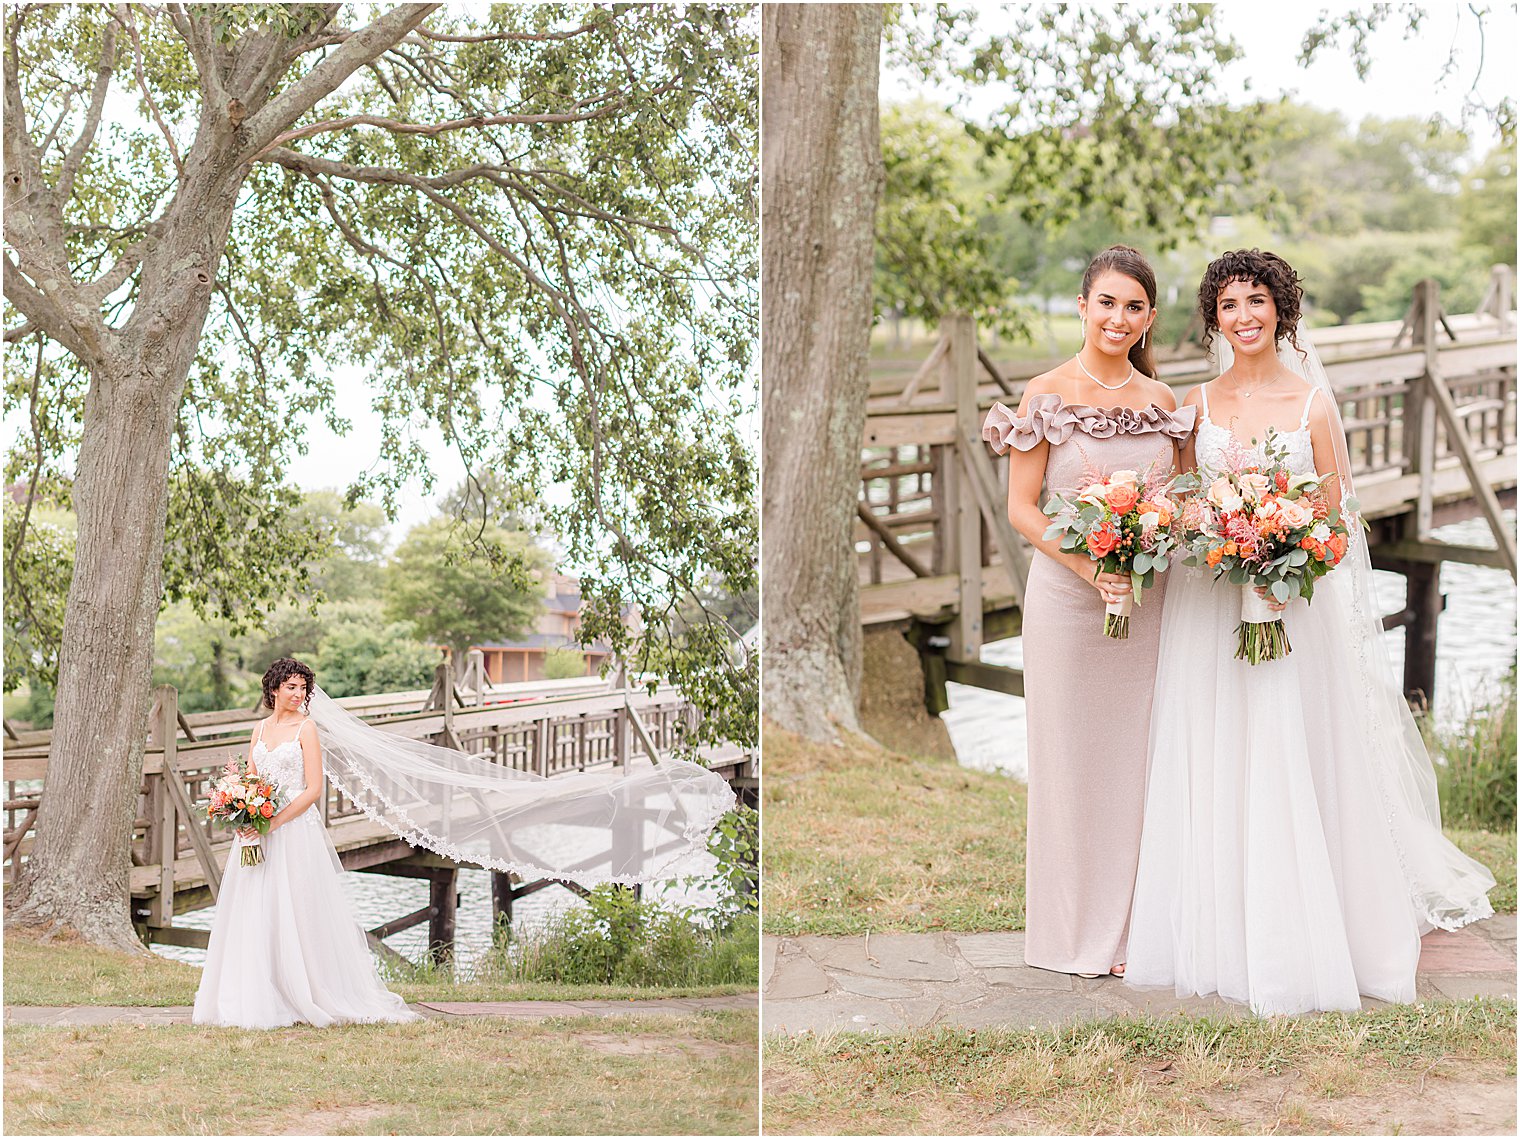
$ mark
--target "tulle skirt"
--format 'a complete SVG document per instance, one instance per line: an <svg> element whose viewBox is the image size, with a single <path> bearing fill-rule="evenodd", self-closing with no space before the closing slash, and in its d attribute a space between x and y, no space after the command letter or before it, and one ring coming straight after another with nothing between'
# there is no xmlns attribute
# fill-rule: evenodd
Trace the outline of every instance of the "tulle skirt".
<svg viewBox="0 0 1520 1139"><path fill-rule="evenodd" d="M1171 986L1179 996L1216 993L1265 1015L1360 1007L1361 994L1399 1003L1413 1000L1422 928L1387 820L1366 737L1357 724L1354 651L1346 635L1344 583L1333 572L1319 583L1313 603L1295 599L1282 614L1293 650L1287 657L1253 666L1234 659L1241 588L1212 582L1202 571L1180 567L1173 572L1163 622L1151 732L1151 762L1124 981L1137 986Z"/></svg>
<svg viewBox="0 0 1520 1139"><path fill-rule="evenodd" d="M264 862L251 868L241 865L241 840L236 841L229 854L192 1019L197 1024L268 1028L304 1023L321 1027L342 1023L404 1021L421 1019L381 983L371 952L341 888L341 866L315 808L263 838Z"/></svg>

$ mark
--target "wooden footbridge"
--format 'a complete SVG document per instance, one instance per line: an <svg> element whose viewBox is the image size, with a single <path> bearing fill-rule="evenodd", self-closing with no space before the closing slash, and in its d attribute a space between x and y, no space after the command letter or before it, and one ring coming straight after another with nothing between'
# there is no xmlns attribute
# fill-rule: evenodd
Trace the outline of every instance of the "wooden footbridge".
<svg viewBox="0 0 1520 1139"><path fill-rule="evenodd" d="M1372 527L1370 542L1375 566L1405 575L1408 586L1405 610L1384 617L1385 628L1406 627L1404 690L1414 700L1428 701L1434 690L1436 621L1443 604L1438 581L1441 562L1459 561L1516 570L1515 530L1502 511L1514 505L1516 481L1516 351L1513 277L1508 266L1496 266L1480 312L1454 316L1444 313L1435 281L1420 281L1404 321L1315 330L1314 338L1340 403L1360 501ZM1022 696L1021 672L981 661L982 643L1017 635L1031 549L1006 516L1007 459L996 460L981 439L981 421L994 399L1016 406L1024 383L1045 366L1014 374L999 367L978 342L972 319L952 316L943 323L937 346L917 369L878 367L873 374L864 435L855 539L860 569L860 618L867 631L899 630L915 645L924 666L926 702L934 715L947 708L946 679ZM1183 391L1213 376L1207 357L1191 344L1160 361L1160 379ZM1495 546L1455 546L1431 538L1433 527L1478 514L1488 520Z"/></svg>
<svg viewBox="0 0 1520 1139"><path fill-rule="evenodd" d="M469 752L506 766L550 777L563 773L624 767L634 758L672 754L698 724L698 712L677 690L665 686L655 695L625 682L589 678L490 686L476 658L457 685L446 665L440 665L431 690L345 698L337 702L385 731ZM131 852L130 903L133 923L145 942L205 947L208 931L174 925L174 916L215 904L231 839L229 831L209 824L199 803L227 760L244 758L254 725L267 713L250 709L188 714L179 711L175 688L165 685L155 691ZM372 946L384 956L398 956L382 939L427 921L431 954L443 960L453 947L459 868L480 868L415 849L370 819L327 782L318 806L345 870L428 880L430 904L366 931ZM5 871L13 882L31 849L32 831L46 777L50 732L12 732L4 755ZM754 804L758 787L752 753L741 747L700 748L699 758L731 783L745 803ZM515 875L492 872L492 915L510 924L513 902L554 884L584 894L582 887L559 880L522 881Z"/></svg>

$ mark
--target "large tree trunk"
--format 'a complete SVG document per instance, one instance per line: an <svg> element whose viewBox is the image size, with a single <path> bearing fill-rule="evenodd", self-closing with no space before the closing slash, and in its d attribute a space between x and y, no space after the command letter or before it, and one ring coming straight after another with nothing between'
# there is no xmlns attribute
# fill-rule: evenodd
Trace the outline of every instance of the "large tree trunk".
<svg viewBox="0 0 1520 1139"><path fill-rule="evenodd" d="M90 377L73 491L77 523L75 564L66 605L49 763L33 849L16 887L6 894L6 924L70 927L95 943L142 952L129 917L130 838L141 782L155 625L162 599L162 566L172 434L188 374L195 360L241 187L257 152L366 62L381 54L421 23L433 5L409 4L392 9L364 28L271 101L276 85L305 38L318 36L337 8L308 11L311 22L296 38L277 28L249 32L230 48L216 47L205 12L191 16L214 75L201 74L203 91L217 92L216 102L203 105L194 142L186 154L174 197L153 228L137 272L138 292L132 315L119 331L92 320L85 336L63 324L64 309L35 306L31 317L89 365ZM7 156L21 159L21 174L8 170L7 203L41 200L40 225L59 227L62 205L52 201L33 145L6 122ZM36 218L20 238L34 280L45 281L61 238L39 234ZM20 107L20 92L12 82L6 87L8 107Z"/></svg>
<svg viewBox="0 0 1520 1139"><path fill-rule="evenodd" d="M206 319L213 279L225 245L238 188L248 169L229 170L213 155L204 155L207 174L170 210L161 242L145 264L137 309L91 376L73 490L77 522L75 564L66 605L48 770L33 849L9 902L8 924L68 926L95 943L142 952L129 917L129 850L142 776L156 619L162 602L162 568L172 430Z"/></svg>
<svg viewBox="0 0 1520 1139"><path fill-rule="evenodd" d="M861 666L857 570L852 540L867 389L875 214L882 181L877 90L882 24L880 5L764 5L762 19L764 117L762 146L763 234L764 478L763 482L764 710L770 722L813 739L836 739L839 729L859 731L856 708Z"/></svg>

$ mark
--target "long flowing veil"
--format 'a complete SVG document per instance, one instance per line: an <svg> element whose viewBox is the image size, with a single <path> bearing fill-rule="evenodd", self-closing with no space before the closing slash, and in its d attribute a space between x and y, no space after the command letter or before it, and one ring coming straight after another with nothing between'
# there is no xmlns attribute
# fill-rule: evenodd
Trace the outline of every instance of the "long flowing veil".
<svg viewBox="0 0 1520 1139"><path fill-rule="evenodd" d="M349 713L318 688L311 694L310 715L318 730L326 776L367 815L412 845L458 861L535 878L567 879L588 886L604 883L635 884L662 881L690 871L686 857L705 850L706 838L719 818L734 805L735 795L721 776L685 759L631 761L626 770L575 773L546 777L502 766L483 758L385 732Z"/></svg>
<svg viewBox="0 0 1520 1139"><path fill-rule="evenodd" d="M1486 892L1496 884L1492 873L1454 846L1442 833L1436 780L1432 761L1395 677L1385 643L1367 542L1361 527L1353 523L1347 555L1323 583L1334 588L1324 591L1344 600L1345 633L1357 674L1353 687L1358 705L1344 710L1360 726L1383 811L1422 930L1433 927L1451 930L1493 914ZM1331 418L1338 468L1344 473L1342 499L1354 497L1349 454L1338 399L1305 327L1296 330L1297 350L1289 340L1280 346L1279 358L1284 365L1319 390ZM1221 375L1232 364L1229 342L1215 335L1213 348Z"/></svg>

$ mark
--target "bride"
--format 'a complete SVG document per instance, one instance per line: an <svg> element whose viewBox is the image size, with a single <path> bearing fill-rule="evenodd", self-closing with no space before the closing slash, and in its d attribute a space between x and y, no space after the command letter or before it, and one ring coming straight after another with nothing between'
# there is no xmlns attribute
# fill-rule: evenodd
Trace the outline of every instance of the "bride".
<svg viewBox="0 0 1520 1139"><path fill-rule="evenodd" d="M1138 986L1171 986L1179 996L1216 993L1265 1015L1360 1007L1361 994L1389 1001L1413 1001L1421 935L1435 927L1451 929L1492 914L1486 894L1495 879L1442 836L1432 764L1386 659L1365 537L1353 522L1350 553L1318 584L1312 600L1278 606L1292 649L1288 656L1254 666L1233 657L1241 593L1200 570L1174 569L1164 612L1151 729L1151 761L1124 982ZM1199 427L1181 457L1207 481L1233 464L1260 462L1266 432L1274 431L1294 473L1335 473L1349 496L1350 464L1335 398L1317 356L1298 327L1302 292L1292 267L1274 254L1253 250L1227 253L1208 266L1198 294L1208 337L1221 338L1221 375L1191 392L1183 403L1199 409Z"/></svg>
<svg viewBox="0 0 1520 1139"><path fill-rule="evenodd" d="M341 887L342 866L323 825L319 804L325 775L369 816L415 846L490 869L592 884L655 882L675 877L684 858L704 849L710 828L735 802L723 778L693 763L671 758L610 773L581 772L549 779L493 764L479 757L382 732L346 712L316 687L313 670L299 661L282 657L263 677L264 704L272 713L255 728L247 757L251 767L275 783L282 805L272 818L261 864L243 867L240 850L248 842L260 841L255 831L240 831L228 856L192 1022L269 1029L301 1022L317 1026L420 1019L399 997L386 990Z"/></svg>

